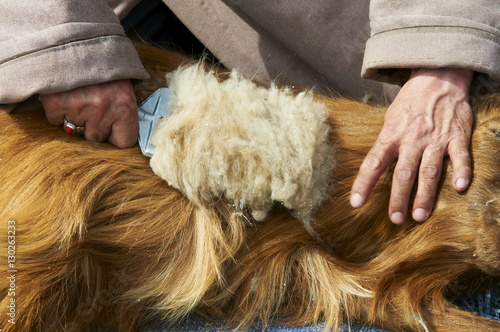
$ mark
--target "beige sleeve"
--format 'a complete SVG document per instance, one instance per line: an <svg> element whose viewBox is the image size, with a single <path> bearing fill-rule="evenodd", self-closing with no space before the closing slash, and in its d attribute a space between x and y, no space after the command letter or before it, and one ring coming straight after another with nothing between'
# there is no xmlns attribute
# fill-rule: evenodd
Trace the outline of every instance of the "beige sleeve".
<svg viewBox="0 0 500 332"><path fill-rule="evenodd" d="M0 23L0 104L18 103L37 93L52 93L70 90L77 87L119 79L142 79L148 77L130 40L126 37L117 17L113 11L104 0L83 1L79 0L18 0L3 2Z"/></svg>
<svg viewBox="0 0 500 332"><path fill-rule="evenodd" d="M457 0L439 1L423 0L419 1L407 0L394 1L382 0L372 0L370 7L371 36L367 42L362 71L362 77L393 83L402 84L408 74L408 68L433 68L444 67L469 69L489 75L494 80L500 81L500 0Z"/></svg>

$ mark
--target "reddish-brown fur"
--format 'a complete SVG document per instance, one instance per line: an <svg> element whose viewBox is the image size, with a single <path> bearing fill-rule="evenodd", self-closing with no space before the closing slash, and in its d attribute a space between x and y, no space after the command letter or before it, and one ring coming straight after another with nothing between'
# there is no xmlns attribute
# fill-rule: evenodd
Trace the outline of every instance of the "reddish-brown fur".
<svg viewBox="0 0 500 332"><path fill-rule="evenodd" d="M477 271L494 277L500 273L500 136L500 95L492 95L476 108L477 118L471 147L475 178L465 194L457 194L450 185L451 165L446 165L436 207L430 219L421 225L409 220L402 226L392 225L387 216L390 171L382 178L365 207L356 211L348 205L349 190L360 163L376 137L383 120L384 107L338 98L316 97L328 106L332 128L331 139L339 147L331 197L317 213L314 227L318 237L311 236L300 223L278 205L266 222L249 224L223 200L212 206L196 206L153 174L138 148L123 150L66 136L61 129L49 126L41 112L19 115L0 114L0 240L3 248L0 252L0 327L4 331L81 331L93 326L119 327L123 331L137 330L142 320L155 316L175 320L193 312L229 321L237 328L245 327L254 320L268 321L275 316L290 324L325 322L327 328L335 328L344 321L359 321L396 331L424 331L415 316L424 321L430 331L499 331L500 323L454 308L442 296L450 284ZM140 101L164 83L163 74L176 68L185 58L165 51L138 45L143 60L153 78L136 86ZM9 231L15 230L15 260L10 267L7 246ZM15 299L15 326L8 322L8 304ZM13 267L15 276L14 291L7 275Z"/></svg>

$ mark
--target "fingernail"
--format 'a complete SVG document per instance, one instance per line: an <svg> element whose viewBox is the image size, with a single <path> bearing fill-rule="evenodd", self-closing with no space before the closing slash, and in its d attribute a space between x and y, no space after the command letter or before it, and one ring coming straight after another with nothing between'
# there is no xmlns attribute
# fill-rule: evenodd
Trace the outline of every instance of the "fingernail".
<svg viewBox="0 0 500 332"><path fill-rule="evenodd" d="M422 208L418 208L413 211L413 218L415 221L422 222L428 219L428 215L427 211Z"/></svg>
<svg viewBox="0 0 500 332"><path fill-rule="evenodd" d="M393 212L390 217L391 221L395 224L402 224L404 221L404 217L403 213L399 212Z"/></svg>
<svg viewBox="0 0 500 332"><path fill-rule="evenodd" d="M363 206L364 202L364 201L361 195L357 193L355 193L351 195L350 199L350 203L353 208L359 208Z"/></svg>
<svg viewBox="0 0 500 332"><path fill-rule="evenodd" d="M463 189L467 188L468 184L468 181L464 178L459 178L458 180L457 178L456 185L459 189Z"/></svg>

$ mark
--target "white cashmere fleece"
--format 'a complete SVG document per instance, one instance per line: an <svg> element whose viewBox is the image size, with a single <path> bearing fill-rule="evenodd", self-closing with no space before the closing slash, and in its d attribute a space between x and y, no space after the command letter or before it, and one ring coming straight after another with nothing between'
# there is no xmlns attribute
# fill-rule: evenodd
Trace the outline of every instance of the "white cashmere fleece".
<svg viewBox="0 0 500 332"><path fill-rule="evenodd" d="M314 211L326 198L332 171L335 165L333 148L328 137L330 128L326 121L326 111L323 105L314 101L312 93L302 92L295 96L289 89L278 89L275 85L268 88L259 87L233 71L229 79L220 82L212 72L207 72L200 64L181 68L167 75L171 96L169 107L172 112L170 117L161 120L155 130L152 142L155 147L155 153L151 160L152 170L172 186L180 190L192 201L198 204L211 204L224 197L232 202L239 213L251 208L253 218L258 221L263 220L275 201L281 202L309 225Z"/></svg>

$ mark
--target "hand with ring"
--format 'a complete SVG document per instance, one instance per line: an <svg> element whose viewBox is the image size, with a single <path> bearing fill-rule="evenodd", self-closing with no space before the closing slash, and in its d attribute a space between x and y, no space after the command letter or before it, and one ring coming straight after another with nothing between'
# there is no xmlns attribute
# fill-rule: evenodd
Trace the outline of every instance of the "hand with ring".
<svg viewBox="0 0 500 332"><path fill-rule="evenodd" d="M136 145L138 134L138 117L136 101L132 85L130 80L118 80L104 83L80 87L72 90L53 94L40 95L40 100L50 123L59 126L63 125L66 133L71 135L83 134L88 141L101 142L107 141L120 148L128 148Z"/></svg>

